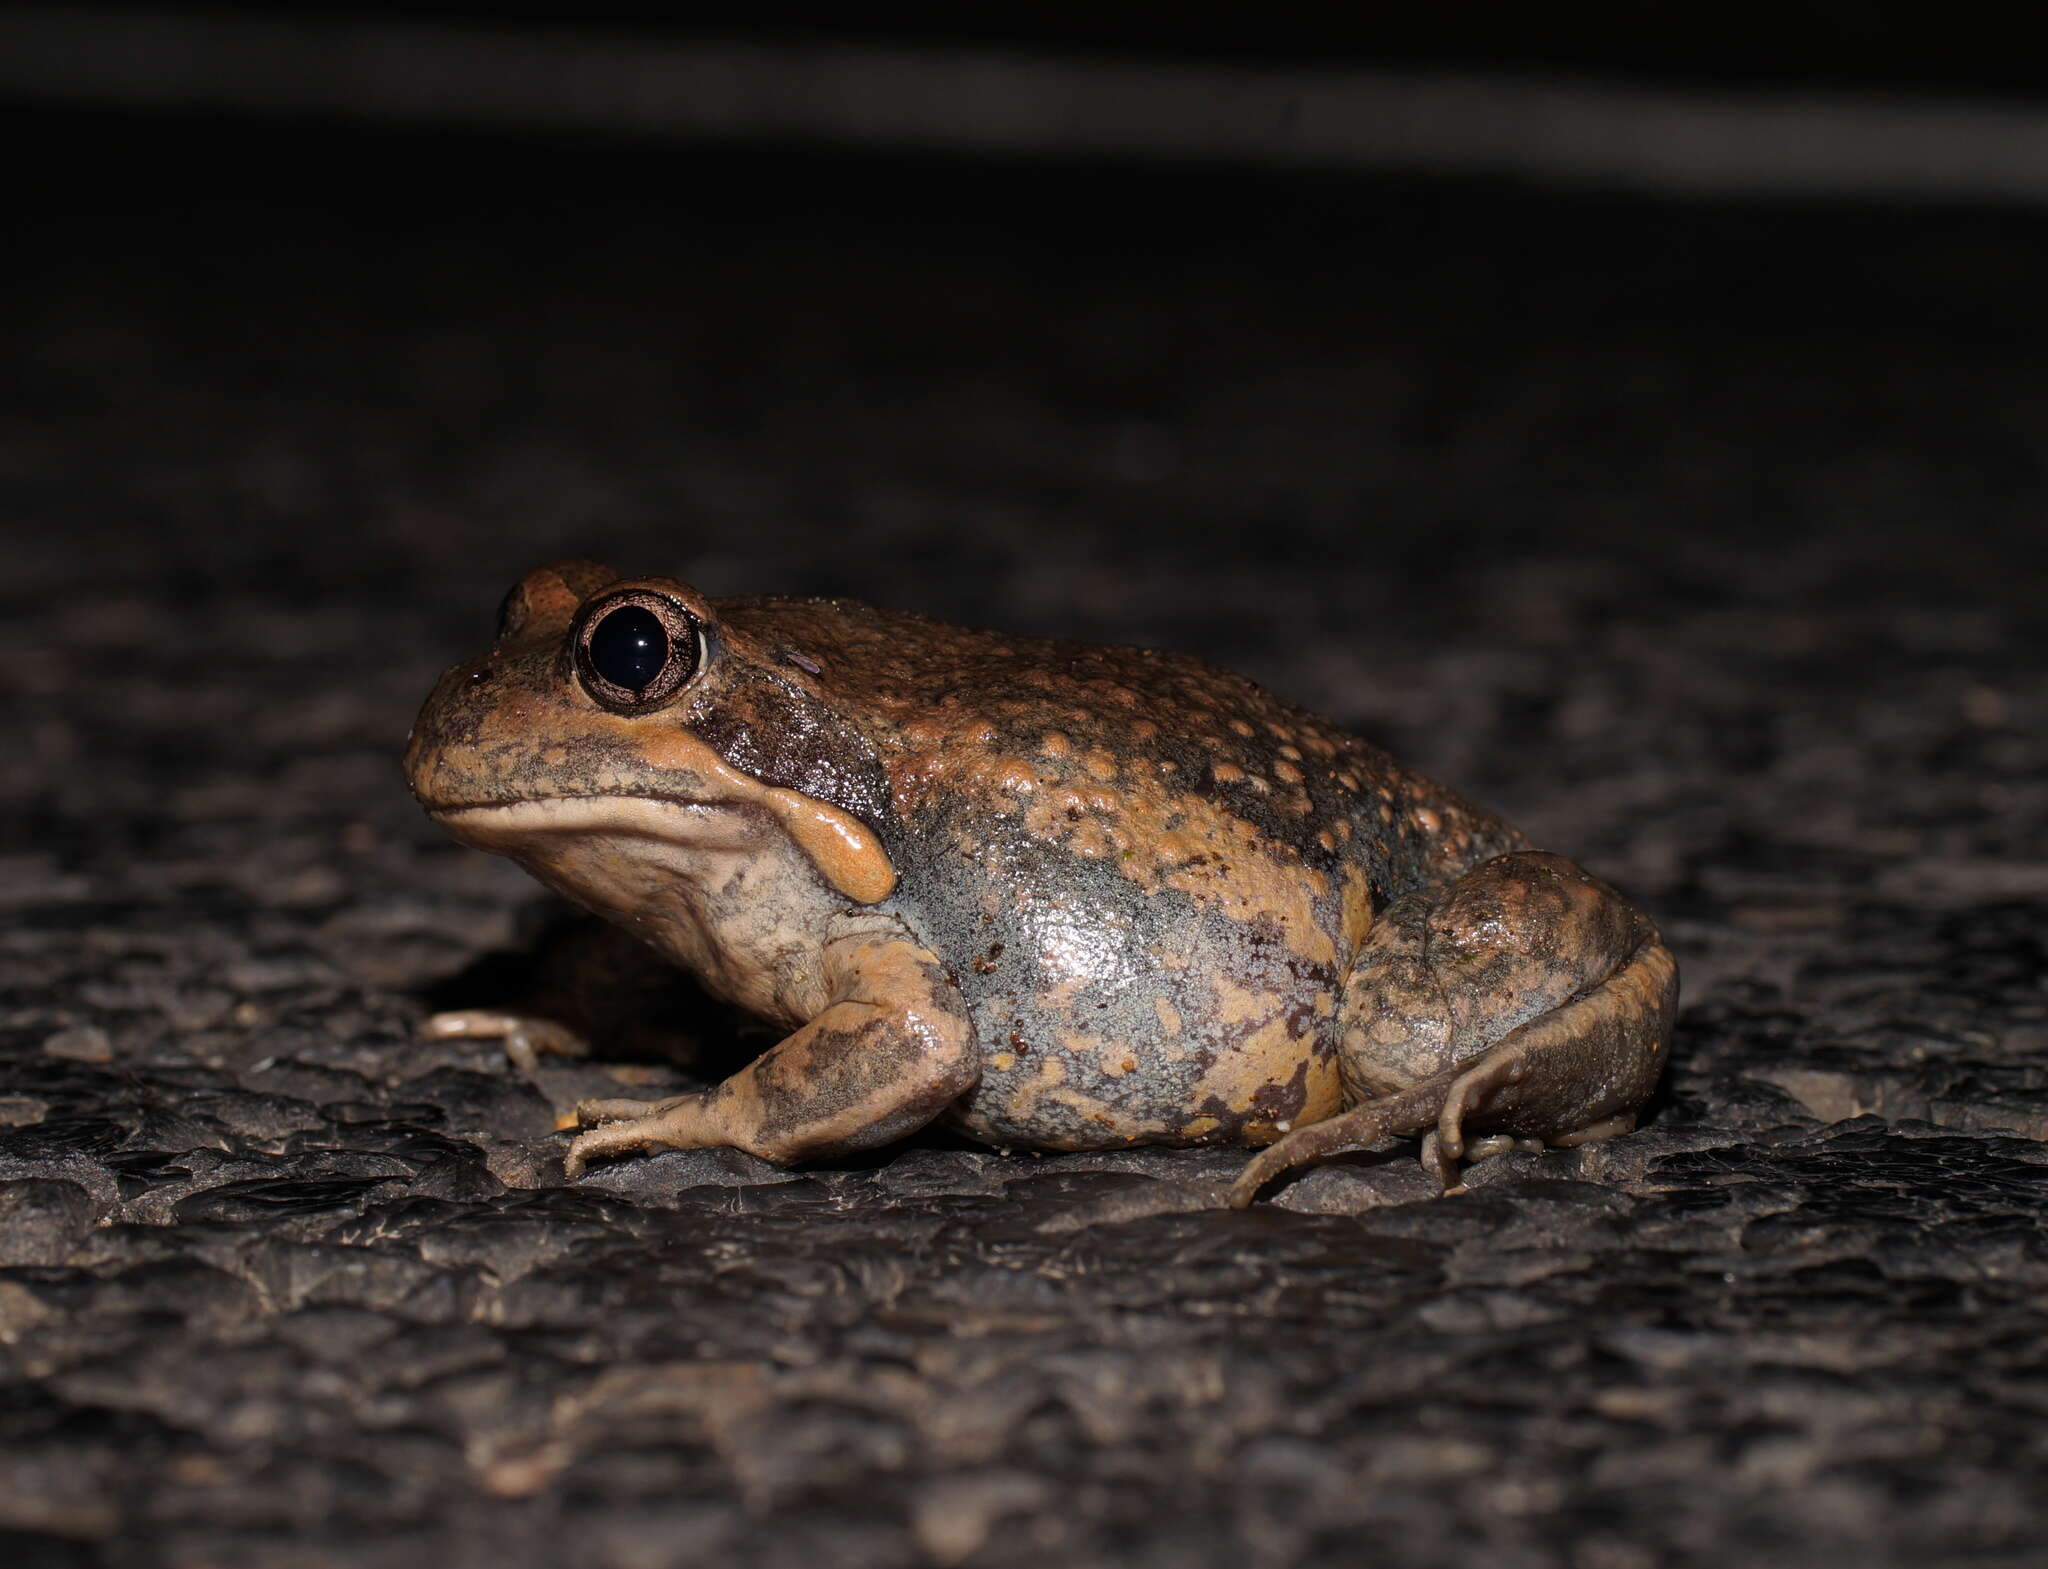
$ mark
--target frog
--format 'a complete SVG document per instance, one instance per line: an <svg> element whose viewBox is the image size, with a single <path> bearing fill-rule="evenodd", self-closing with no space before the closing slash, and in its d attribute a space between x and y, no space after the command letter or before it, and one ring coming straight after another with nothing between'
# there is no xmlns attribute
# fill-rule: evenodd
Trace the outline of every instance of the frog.
<svg viewBox="0 0 2048 1569"><path fill-rule="evenodd" d="M464 845L510 858L556 893L630 933L781 1038L710 1088L653 1100L593 1099L578 1103L562 1169L579 1181L594 1162L667 1149L730 1147L783 1167L881 1149L933 1123L998 1150L1052 1152L1228 1145L1256 1151L1219 1201L1242 1209L1284 1174L1334 1155L1412 1141L1438 1191L1460 1192L1469 1163L1512 1148L1569 1147L1631 1131L1667 1060L1678 996L1677 965L1650 918L1605 882L1334 723L1190 654L984 631L835 597L709 596L684 582L571 559L531 570L505 595L491 648L443 673L411 729L405 776L429 817ZM442 1020L443 1033L492 1033L469 1014Z"/></svg>

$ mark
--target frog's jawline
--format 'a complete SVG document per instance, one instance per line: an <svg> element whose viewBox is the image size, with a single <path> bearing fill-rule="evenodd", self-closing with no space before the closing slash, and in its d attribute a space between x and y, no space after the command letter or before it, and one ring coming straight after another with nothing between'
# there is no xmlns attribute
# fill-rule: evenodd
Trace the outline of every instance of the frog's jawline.
<svg viewBox="0 0 2048 1569"><path fill-rule="evenodd" d="M429 815L462 842L503 854L509 842L549 834L623 833L695 850L740 852L760 845L763 814L747 802L692 802L645 795L594 794L429 807Z"/></svg>

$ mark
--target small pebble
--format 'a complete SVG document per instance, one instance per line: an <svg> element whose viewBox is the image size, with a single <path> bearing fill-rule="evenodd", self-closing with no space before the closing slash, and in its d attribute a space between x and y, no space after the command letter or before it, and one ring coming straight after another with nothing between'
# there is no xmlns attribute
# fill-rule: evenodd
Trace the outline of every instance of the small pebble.
<svg viewBox="0 0 2048 1569"><path fill-rule="evenodd" d="M113 1059L112 1043L104 1031L94 1026L82 1026L61 1031L47 1038L42 1045L46 1055L99 1064Z"/></svg>

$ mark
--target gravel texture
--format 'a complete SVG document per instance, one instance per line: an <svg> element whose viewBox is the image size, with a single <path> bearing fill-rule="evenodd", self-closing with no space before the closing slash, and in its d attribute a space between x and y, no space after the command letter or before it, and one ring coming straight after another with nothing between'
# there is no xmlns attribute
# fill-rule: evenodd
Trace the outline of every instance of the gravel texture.
<svg viewBox="0 0 2048 1569"><path fill-rule="evenodd" d="M241 161L247 130L145 125L61 131L86 172L37 182L0 301L0 492L7 542L0 657L0 1560L12 1566L1050 1565L2033 1564L2048 1550L2048 766L2041 568L2048 423L2038 302L2048 231L1984 217L1737 212L1332 183L650 154L603 145L445 145L276 130L299 172L286 196ZM1674 1068L1645 1129L1603 1145L1484 1163L1464 1198L1433 1199L1406 1152L1333 1162L1244 1214L1174 1211L1180 1186L1233 1170L1228 1152L1006 1158L934 1136L863 1160L786 1173L727 1151L662 1154L562 1182L555 1116L581 1094L687 1081L623 1027L655 998L711 1064L747 1046L732 1022L650 975L577 993L579 931L513 869L444 841L405 798L396 757L435 671L486 640L497 595L529 564L575 552L732 591L832 591L975 622L1194 649L1344 719L1623 886L1661 921L1686 973ZM488 1044L420 1042L426 1012L535 994L611 1017L617 1052L523 1078Z"/></svg>

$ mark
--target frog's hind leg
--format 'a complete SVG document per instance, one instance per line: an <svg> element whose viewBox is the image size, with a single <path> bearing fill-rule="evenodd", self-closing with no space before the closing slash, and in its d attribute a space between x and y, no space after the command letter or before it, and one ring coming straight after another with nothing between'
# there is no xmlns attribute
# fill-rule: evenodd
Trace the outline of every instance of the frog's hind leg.
<svg viewBox="0 0 2048 1569"><path fill-rule="evenodd" d="M1610 888L1560 856L1519 851L1488 860L1442 891L1408 895L1387 908L1359 955L1346 986L1340 1056L1350 1110L1293 1132L1255 1157L1231 1189L1230 1205L1241 1208L1280 1173L1319 1158L1397 1137L1425 1134L1424 1164L1449 1189L1472 1130L1566 1146L1626 1131L1661 1071L1676 1005L1676 967L1651 923Z"/></svg>

